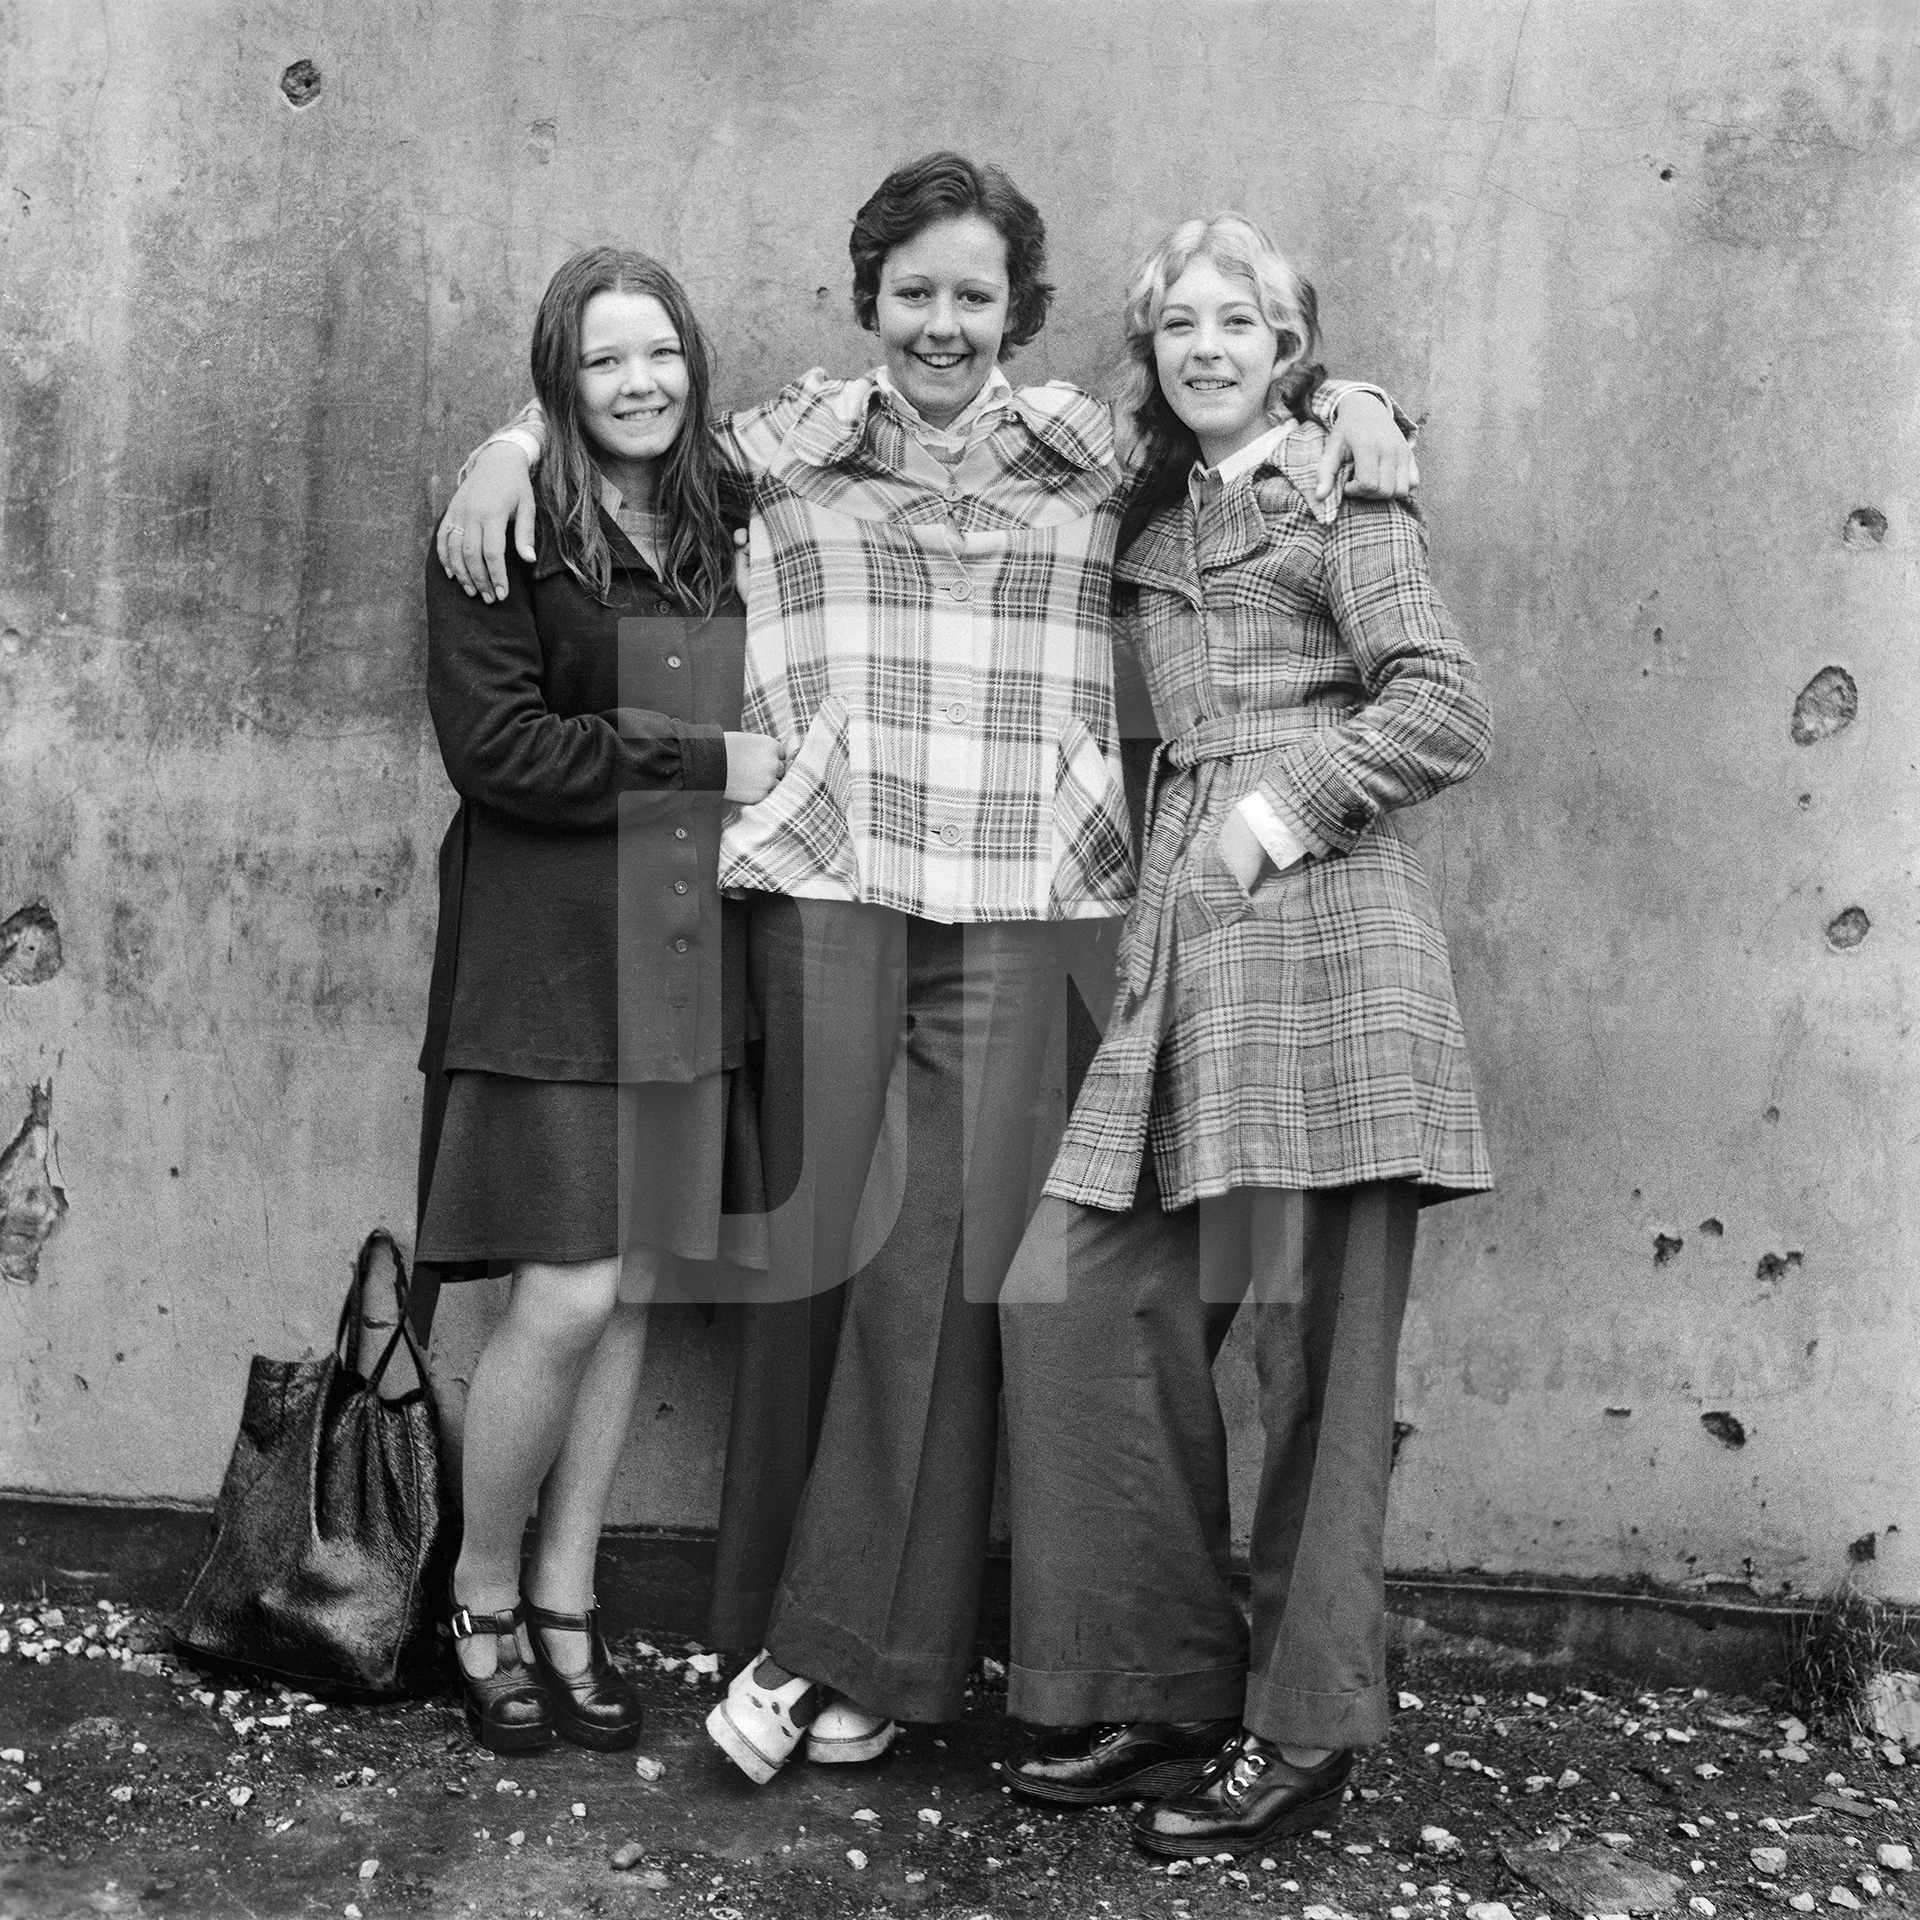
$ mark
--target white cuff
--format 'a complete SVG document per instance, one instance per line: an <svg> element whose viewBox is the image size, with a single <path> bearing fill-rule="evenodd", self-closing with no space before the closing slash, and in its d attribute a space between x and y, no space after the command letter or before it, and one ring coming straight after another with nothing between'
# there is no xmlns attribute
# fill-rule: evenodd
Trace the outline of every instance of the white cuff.
<svg viewBox="0 0 1920 1920"><path fill-rule="evenodd" d="M493 433L483 445L490 445L500 442L509 443L519 448L526 456L530 467L537 465L543 452L542 442L529 431L515 426L509 426Z"/></svg>
<svg viewBox="0 0 1920 1920"><path fill-rule="evenodd" d="M1256 791L1248 794L1238 804L1238 810L1277 869L1284 871L1309 858L1309 849L1296 833L1284 823L1263 795Z"/></svg>

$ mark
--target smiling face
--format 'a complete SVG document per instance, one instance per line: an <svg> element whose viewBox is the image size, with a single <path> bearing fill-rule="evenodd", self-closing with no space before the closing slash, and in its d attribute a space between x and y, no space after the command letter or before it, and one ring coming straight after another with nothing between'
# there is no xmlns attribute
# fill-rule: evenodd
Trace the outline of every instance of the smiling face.
<svg viewBox="0 0 1920 1920"><path fill-rule="evenodd" d="M663 305L651 295L604 290L589 299L582 314L577 392L580 425L594 449L597 462L635 506L650 502L652 465L672 447L686 417L690 378L681 339Z"/></svg>
<svg viewBox="0 0 1920 1920"><path fill-rule="evenodd" d="M975 213L935 222L891 250L882 263L875 309L876 325L894 386L933 426L948 426L980 392L997 360L1007 319L1010 290L1004 238L990 222Z"/></svg>
<svg viewBox="0 0 1920 1920"><path fill-rule="evenodd" d="M1155 364L1162 392L1178 417L1196 434L1204 461L1211 467L1263 434L1273 424L1266 409L1275 373L1283 368L1279 335L1263 316L1252 284L1227 275L1204 256L1195 259L1168 290L1154 329Z"/></svg>

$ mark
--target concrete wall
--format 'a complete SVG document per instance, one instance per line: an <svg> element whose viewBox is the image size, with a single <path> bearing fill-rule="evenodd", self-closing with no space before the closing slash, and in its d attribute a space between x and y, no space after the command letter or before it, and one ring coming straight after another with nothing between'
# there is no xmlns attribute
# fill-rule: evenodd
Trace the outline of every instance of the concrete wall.
<svg viewBox="0 0 1920 1920"><path fill-rule="evenodd" d="M1920 172L1910 6L1394 4L861 4L403 9L135 0L110 10L0 10L0 403L6 509L0 571L0 917L44 898L63 948L57 974L0 989L0 1140L49 1078L69 1203L34 1265L24 1198L0 1310L0 1486L133 1500L209 1498L230 1442L246 1355L323 1343L363 1227L410 1221L419 1035L434 911L432 852L452 807L422 712L418 556L461 453L521 392L525 332L547 272L581 243L626 238L677 262L724 352L724 394L744 398L811 364L864 365L844 297L847 218L889 163L941 142L1001 159L1044 205L1055 235L1059 317L1018 370L1097 381L1110 362L1122 268L1177 215L1231 201L1267 218L1322 288L1333 364L1380 377L1431 423L1421 449L1442 582L1488 669L1502 734L1495 767L1426 813L1503 1186L1429 1215L1406 1342L1393 1563L1817 1587L1871 1534L1886 1590L1919 1598L1914 1296L1915 628ZM702 1525L717 1490L725 1344L679 1311L662 1315L618 1518ZM1858 717L1807 745L1789 730L1801 688L1830 665L1852 676ZM1249 1381L1240 1348L1222 1363L1243 1470L1251 1456ZM45 972L46 928L28 927L13 972ZM321 90L296 108L279 83L303 59Z"/></svg>

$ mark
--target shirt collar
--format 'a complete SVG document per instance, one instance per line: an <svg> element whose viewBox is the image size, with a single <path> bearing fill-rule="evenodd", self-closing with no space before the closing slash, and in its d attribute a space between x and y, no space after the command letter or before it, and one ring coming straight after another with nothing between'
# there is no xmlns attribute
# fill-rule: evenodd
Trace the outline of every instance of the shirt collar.
<svg viewBox="0 0 1920 1920"><path fill-rule="evenodd" d="M1210 468L1196 462L1190 476L1189 489L1197 501L1203 491L1217 491L1250 473L1273 456L1281 443L1292 431L1296 423L1290 416Z"/></svg>
<svg viewBox="0 0 1920 1920"><path fill-rule="evenodd" d="M929 423L892 381L884 364L871 375L875 391L886 396L888 403L898 411L905 426L924 442L964 444L979 424L1010 407L1015 396L1010 382L998 365L993 367L981 389L956 418L944 428Z"/></svg>

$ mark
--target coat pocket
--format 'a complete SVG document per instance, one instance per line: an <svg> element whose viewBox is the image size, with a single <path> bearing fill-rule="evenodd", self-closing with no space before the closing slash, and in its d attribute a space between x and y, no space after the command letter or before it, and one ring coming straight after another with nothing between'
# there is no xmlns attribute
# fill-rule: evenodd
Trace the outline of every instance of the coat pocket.
<svg viewBox="0 0 1920 1920"><path fill-rule="evenodd" d="M822 700L795 755L773 792L762 802L740 809L725 831L722 848L722 884L786 892L805 878L832 878L857 889L860 874L848 822L851 788L848 708L838 695Z"/></svg>

